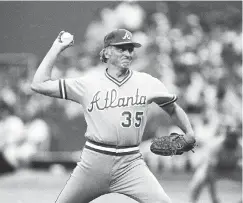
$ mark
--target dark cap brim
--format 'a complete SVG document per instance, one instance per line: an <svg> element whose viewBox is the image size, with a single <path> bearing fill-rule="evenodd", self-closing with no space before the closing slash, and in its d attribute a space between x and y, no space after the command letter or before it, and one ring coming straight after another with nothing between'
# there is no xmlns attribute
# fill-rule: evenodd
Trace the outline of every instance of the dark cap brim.
<svg viewBox="0 0 243 203"><path fill-rule="evenodd" d="M132 44L134 47L138 48L142 46L140 43L134 42L119 42L117 43L110 43L110 45L119 45L128 44Z"/></svg>

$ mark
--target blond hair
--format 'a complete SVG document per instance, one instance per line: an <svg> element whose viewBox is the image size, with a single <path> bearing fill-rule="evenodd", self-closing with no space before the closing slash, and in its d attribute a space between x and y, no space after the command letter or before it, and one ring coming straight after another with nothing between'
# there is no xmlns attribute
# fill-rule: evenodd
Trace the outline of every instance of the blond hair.
<svg viewBox="0 0 243 203"><path fill-rule="evenodd" d="M99 55L100 55L100 58L101 62L106 63L107 63L108 58L106 58L105 53L105 49L106 48L102 49Z"/></svg>

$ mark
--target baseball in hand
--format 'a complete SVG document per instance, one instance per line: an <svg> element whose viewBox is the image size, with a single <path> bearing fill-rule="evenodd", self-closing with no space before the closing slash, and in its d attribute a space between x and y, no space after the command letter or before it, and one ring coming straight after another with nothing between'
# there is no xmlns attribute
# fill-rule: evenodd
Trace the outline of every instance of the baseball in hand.
<svg viewBox="0 0 243 203"><path fill-rule="evenodd" d="M65 32L60 36L60 38L61 42L72 41L73 41L73 35L69 34L71 33Z"/></svg>

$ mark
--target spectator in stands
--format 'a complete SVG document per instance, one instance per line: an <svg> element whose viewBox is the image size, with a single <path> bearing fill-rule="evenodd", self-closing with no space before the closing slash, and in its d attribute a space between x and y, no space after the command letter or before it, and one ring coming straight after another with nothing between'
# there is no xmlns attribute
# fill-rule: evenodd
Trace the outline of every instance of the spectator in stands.
<svg viewBox="0 0 243 203"><path fill-rule="evenodd" d="M27 167L31 164L32 158L35 154L41 151L49 150L50 146L50 137L49 128L47 124L44 120L38 119L31 120L30 122L25 124L22 119L15 115L13 109L8 105L2 101L0 103L0 114L1 118L0 125L0 175L13 172L22 167Z"/></svg>
<svg viewBox="0 0 243 203"><path fill-rule="evenodd" d="M217 131L223 135L218 135L215 139L208 143L204 151L204 156L196 170L191 181L190 190L190 199L191 203L196 203L202 191L203 187L208 186L211 199L211 203L219 203L219 201L216 189L216 182L220 179L229 179L241 183L242 181L242 146L239 141L241 135L240 131L231 125L221 126L219 127L224 128Z"/></svg>

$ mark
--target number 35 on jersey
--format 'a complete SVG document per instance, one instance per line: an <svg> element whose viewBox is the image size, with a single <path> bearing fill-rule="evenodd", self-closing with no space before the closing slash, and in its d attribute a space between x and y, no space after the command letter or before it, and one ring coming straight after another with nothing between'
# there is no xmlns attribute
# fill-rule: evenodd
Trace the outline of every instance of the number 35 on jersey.
<svg viewBox="0 0 243 203"><path fill-rule="evenodd" d="M142 111L138 111L133 113L129 111L123 111L121 115L122 117L121 126L125 128L128 128L132 126L132 125L137 128L139 128L141 125L143 117L143 113Z"/></svg>

